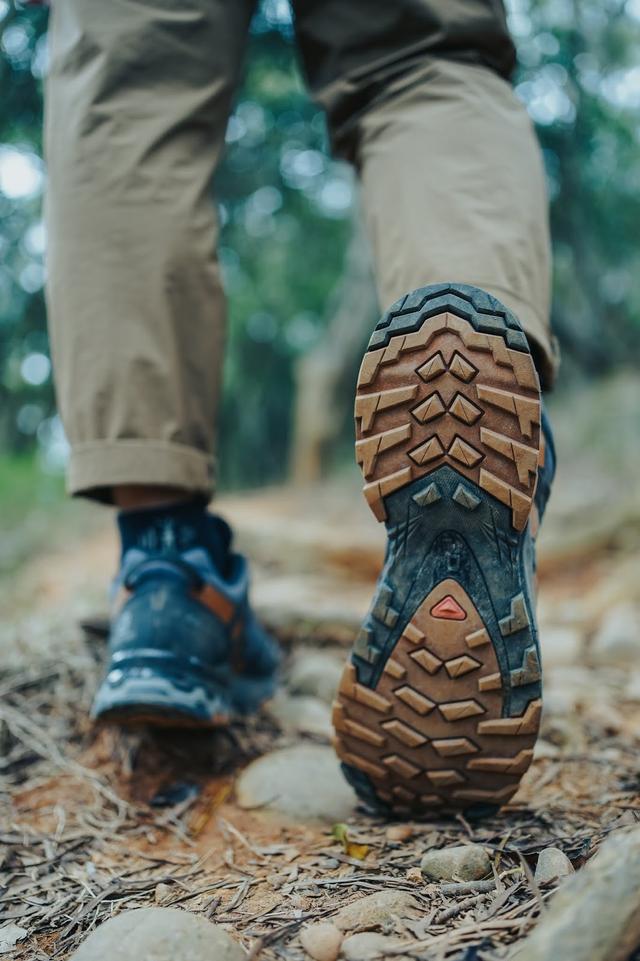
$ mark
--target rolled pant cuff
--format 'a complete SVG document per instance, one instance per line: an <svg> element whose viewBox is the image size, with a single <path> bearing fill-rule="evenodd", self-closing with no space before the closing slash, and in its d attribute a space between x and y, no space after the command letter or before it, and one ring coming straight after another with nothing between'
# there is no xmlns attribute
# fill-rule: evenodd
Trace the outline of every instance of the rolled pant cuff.
<svg viewBox="0 0 640 961"><path fill-rule="evenodd" d="M122 484L154 485L181 488L195 493L212 494L214 481L214 465L213 458L199 450L184 445L135 439L107 442L97 441L73 445L67 475L67 489L73 496L83 496L106 503L112 503L112 486Z"/></svg>
<svg viewBox="0 0 640 961"><path fill-rule="evenodd" d="M534 306L520 299L509 290L496 285L476 282L476 286L480 287L497 298L514 313L520 322L529 341L543 391L549 391L555 384L560 360L557 339L550 331L548 325Z"/></svg>

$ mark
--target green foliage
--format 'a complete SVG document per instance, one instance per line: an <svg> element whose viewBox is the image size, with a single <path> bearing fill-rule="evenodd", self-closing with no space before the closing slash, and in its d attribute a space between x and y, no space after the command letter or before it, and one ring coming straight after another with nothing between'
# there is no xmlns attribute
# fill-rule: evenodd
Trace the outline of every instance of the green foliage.
<svg viewBox="0 0 640 961"><path fill-rule="evenodd" d="M54 406L47 362L43 359L48 354L43 293L43 231L40 225L41 149L41 81L46 13L38 11L29 15L10 9L4 0L0 0L0 446L18 452L33 448L34 437L41 423L53 414ZM31 355L40 358L26 367L27 379L22 374L23 361Z"/></svg>
<svg viewBox="0 0 640 961"><path fill-rule="evenodd" d="M640 359L640 246L637 239L640 220L640 128L637 121L640 104L640 3L636 0L518 0L511 23L518 41L520 69L516 88L536 122L545 157L551 196L551 222L554 245L554 326L563 348L564 376L575 370L591 376Z"/></svg>
<svg viewBox="0 0 640 961"><path fill-rule="evenodd" d="M353 214L351 173L328 158L324 118L306 97L292 50L291 29L280 4L265 0L253 23L245 78L230 122L227 155L215 181L222 227L220 256L229 302L228 346L219 445L222 483L248 486L281 478L287 468L295 359L320 338L329 318L331 294L340 280ZM640 104L640 0L511 0L511 17L522 60L515 86L539 128L549 178L555 251L554 318L565 359L565 374L600 373L640 355L640 247L636 238L640 217L640 148L637 109ZM16 10L0 0L0 447L16 453L42 447L50 464L60 459L63 447L54 409L47 355L42 262L44 235L40 220L41 88L45 62L46 14L40 10Z"/></svg>
<svg viewBox="0 0 640 961"><path fill-rule="evenodd" d="M56 509L56 520L67 521L63 477L43 469L38 456L33 453L20 455L0 454L0 487L2 506L0 514L0 576L17 569L19 565L43 539L43 533L51 531L51 512Z"/></svg>
<svg viewBox="0 0 640 961"><path fill-rule="evenodd" d="M251 485L284 476L287 467L293 386L291 369L297 355L312 346L323 332L329 295L341 276L344 251L350 230L352 191L350 170L328 159L324 118L307 98L293 58L286 24L275 30L261 15L254 21L245 80L229 127L227 155L216 179L216 194L220 202L223 226L220 253L224 281L229 300L229 327L219 451L222 484Z"/></svg>

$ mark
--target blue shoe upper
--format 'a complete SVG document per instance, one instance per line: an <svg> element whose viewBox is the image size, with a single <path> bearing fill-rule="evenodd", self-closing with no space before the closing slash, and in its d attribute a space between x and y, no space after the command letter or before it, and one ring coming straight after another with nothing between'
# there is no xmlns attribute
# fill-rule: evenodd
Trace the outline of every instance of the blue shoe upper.
<svg viewBox="0 0 640 961"><path fill-rule="evenodd" d="M197 508L155 514L119 518L123 537L123 554L119 571L112 588L113 613L111 622L108 671L94 702L93 716L133 714L173 714L204 722L211 719L254 710L273 690L280 657L277 645L261 627L250 608L248 566L245 557L230 550L231 534L225 522Z"/></svg>
<svg viewBox="0 0 640 961"><path fill-rule="evenodd" d="M128 598L113 618L110 640L111 655L150 649L171 655L207 671L230 663L238 672L250 676L264 676L273 673L280 661L277 646L257 622L249 603L249 577L247 560L241 555L230 552L224 577L217 571L207 550L200 546L183 552L171 551L144 552L138 548L130 548L124 555L119 573L114 583L114 595L121 598L126 591Z"/></svg>
<svg viewBox="0 0 640 961"><path fill-rule="evenodd" d="M550 494L555 474L557 461L555 447L551 425L543 401L542 406L541 427L545 442L545 453L544 464L539 468L538 479L535 497L535 503L538 510L540 522L543 517Z"/></svg>

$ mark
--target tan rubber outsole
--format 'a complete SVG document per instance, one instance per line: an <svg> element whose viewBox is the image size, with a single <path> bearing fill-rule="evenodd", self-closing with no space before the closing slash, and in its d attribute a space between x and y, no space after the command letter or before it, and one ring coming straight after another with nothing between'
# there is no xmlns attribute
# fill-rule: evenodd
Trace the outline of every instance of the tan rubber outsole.
<svg viewBox="0 0 640 961"><path fill-rule="evenodd" d="M452 576L438 583L413 611L373 687L360 683L354 662L346 666L334 706L335 747L341 761L367 778L376 799L396 814L428 812L438 808L468 808L474 805L502 805L512 797L531 761L541 715L541 699L532 699L520 716L503 716L505 682L487 626L461 584ZM511 349L500 334L477 332L469 321L448 311L427 318L417 331L390 336L386 345L366 352L360 372L355 409L357 429L356 456L365 477L364 495L378 520L386 520L385 497L446 464L460 475L461 486L452 499L473 511L469 484L510 508L513 533L522 532L531 516L541 448L539 383L532 359L527 351ZM527 650L519 672L511 670L511 686L539 681L540 669L535 646ZM522 598L513 597L509 614L500 621L500 631L505 640L522 628L527 612ZM356 653L366 658L365 642L357 642ZM422 503L436 496L427 486Z"/></svg>

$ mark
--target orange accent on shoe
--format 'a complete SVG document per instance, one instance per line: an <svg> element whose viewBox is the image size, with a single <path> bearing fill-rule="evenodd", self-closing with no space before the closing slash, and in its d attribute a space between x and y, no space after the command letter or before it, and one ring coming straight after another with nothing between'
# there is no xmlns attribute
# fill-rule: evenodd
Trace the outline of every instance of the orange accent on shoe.
<svg viewBox="0 0 640 961"><path fill-rule="evenodd" d="M430 612L431 616L439 619L462 620L466 619L467 614L452 595L447 595L432 608Z"/></svg>
<svg viewBox="0 0 640 961"><path fill-rule="evenodd" d="M131 597L133 592L122 585L118 590L111 606L111 617L115 617L120 611Z"/></svg>
<svg viewBox="0 0 640 961"><path fill-rule="evenodd" d="M199 590L194 592L194 596L222 620L226 624L230 623L233 617L235 610L235 605L225 597L211 585L207 584Z"/></svg>

